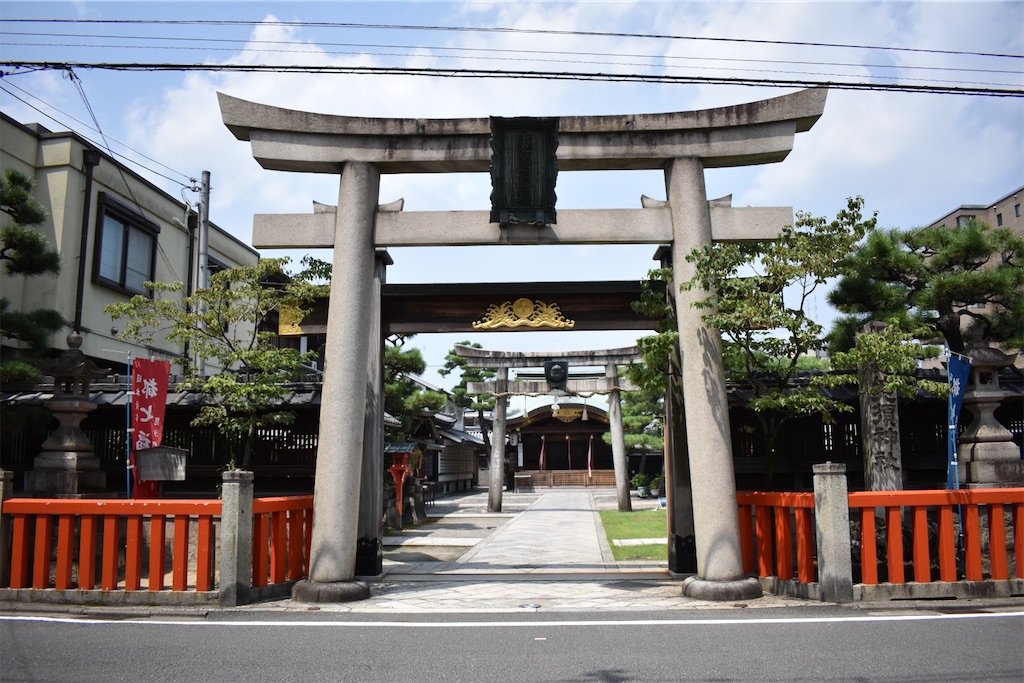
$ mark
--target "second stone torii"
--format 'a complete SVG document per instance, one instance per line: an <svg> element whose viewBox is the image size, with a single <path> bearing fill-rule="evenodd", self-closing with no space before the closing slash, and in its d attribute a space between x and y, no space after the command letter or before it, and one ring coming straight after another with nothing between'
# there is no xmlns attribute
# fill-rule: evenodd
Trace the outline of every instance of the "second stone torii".
<svg viewBox="0 0 1024 683"><path fill-rule="evenodd" d="M466 390L471 394L489 393L496 396L491 443L488 512L500 512L502 504L507 397L514 394L548 393L547 382L531 381L509 381L509 370L515 368L536 367L550 360L564 360L576 365L605 367L605 379L600 384L590 381L569 379L565 388L570 395L582 391L599 391L609 393L609 422L611 433L618 509L625 512L631 510L628 470L621 407L621 391L636 388L618 377L618 366L641 359L639 347L604 350L554 352L510 352L486 350L464 345L456 345L455 353L466 360L469 367L492 369L498 374L495 381L469 383Z"/></svg>

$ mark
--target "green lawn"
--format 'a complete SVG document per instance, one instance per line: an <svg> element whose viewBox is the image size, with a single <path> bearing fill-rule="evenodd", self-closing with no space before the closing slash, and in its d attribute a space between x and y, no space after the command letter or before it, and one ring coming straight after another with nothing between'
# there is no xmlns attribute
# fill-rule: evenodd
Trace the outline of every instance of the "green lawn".
<svg viewBox="0 0 1024 683"><path fill-rule="evenodd" d="M635 559L643 559L667 561L667 544L631 546L617 546L612 542L617 539L646 538L667 538L667 509L661 509L626 512L612 511L600 511L601 520L614 557L617 561Z"/></svg>

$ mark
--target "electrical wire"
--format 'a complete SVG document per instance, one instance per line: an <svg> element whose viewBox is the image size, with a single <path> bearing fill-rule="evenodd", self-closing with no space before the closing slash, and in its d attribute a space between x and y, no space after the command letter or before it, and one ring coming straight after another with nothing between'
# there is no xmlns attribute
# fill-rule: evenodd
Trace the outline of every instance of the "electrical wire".
<svg viewBox="0 0 1024 683"><path fill-rule="evenodd" d="M699 76L676 76L665 74L627 74L555 71L529 71L469 69L452 69L421 67L384 67L329 65L267 65L233 64L41 62L22 61L0 62L0 67L56 70L83 69L142 72L185 72L192 71L246 73L287 73L365 75L419 76L461 78L540 80L556 80L674 84L694 84L794 88L826 88L838 90L878 91L1000 97L1024 97L1024 88L967 86L861 82L797 79ZM0 72L0 78L17 74Z"/></svg>
<svg viewBox="0 0 1024 683"><path fill-rule="evenodd" d="M1 20L13 23L153 25L164 26L274 26L308 28L334 28L452 32L601 37L713 42L872 50L945 55L973 56L1021 59L1024 55L1003 53L874 45L833 43L813 41L794 41L780 40L638 33L497 27L469 27L425 25L375 24L343 22L267 21L239 20L160 20L124 19L38 19L21 18Z"/></svg>
<svg viewBox="0 0 1024 683"><path fill-rule="evenodd" d="M328 47L342 47L364 49L397 49L414 51L425 50L448 51L462 53L488 53L561 56L585 56L645 59L655 61L697 61L830 66L857 68L888 69L980 73L1021 74L1020 70L866 63L750 58L736 58L669 55L655 55L635 53L548 50L426 45L415 45L318 41L314 44L298 41L254 39L207 38L168 36L149 36L109 34L86 34L0 31L0 35L22 36L122 39L201 43L217 43L233 45L306 45L319 48ZM375 56L410 56L409 54L333 52L319 50L270 50L259 48L182 47L177 45L145 45L78 43L7 43L13 47L62 47L108 49L160 49L284 53L321 53L335 55L368 54ZM528 58L501 57L500 59L513 59L528 62ZM579 62L599 64L609 62Z"/></svg>
<svg viewBox="0 0 1024 683"><path fill-rule="evenodd" d="M62 126L98 148L103 145L66 122L59 119L11 91L8 86L16 88L23 93L90 130L94 130L89 124L80 120L19 87L10 81L0 81L0 90L47 118ZM124 154L108 149L109 154L123 163L129 164L172 182L186 189L194 189L197 180L141 153L128 145L111 138L110 140L124 148L162 167L189 179L189 183L184 183L145 165Z"/></svg>
<svg viewBox="0 0 1024 683"><path fill-rule="evenodd" d="M239 53L299 54L333 56L411 57L410 53L376 52L351 52L329 51L317 49L295 50L184 46L151 46L115 44L72 45L64 44L39 44L39 46L58 47L80 47L102 49L127 49L172 50L179 52L184 50L210 52L215 51ZM480 61L518 62L572 64L625 67L641 67L658 66L649 62L614 62L573 59L547 59L534 57L431 55L432 59L466 59ZM835 77L849 77L849 74L771 69L737 68L718 66L680 66L666 67L733 72L782 74ZM908 78L909 81L928 83L963 84L980 86L1011 87L1015 84L914 78ZM908 67L920 69L1020 75L1024 72L1009 70L989 70L947 69L940 67ZM749 61L788 64L817 64L813 62L792 62L785 60L717 60L713 58L702 58L711 61ZM905 68L896 66L872 65L858 65L846 63L833 63L820 65L847 66L853 68ZM897 76L875 76L882 79L895 79Z"/></svg>

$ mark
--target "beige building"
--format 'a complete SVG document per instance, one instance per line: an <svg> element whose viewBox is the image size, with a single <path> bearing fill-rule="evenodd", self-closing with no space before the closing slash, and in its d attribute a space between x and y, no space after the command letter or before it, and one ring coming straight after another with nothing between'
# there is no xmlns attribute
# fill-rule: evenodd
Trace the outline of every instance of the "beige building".
<svg viewBox="0 0 1024 683"><path fill-rule="evenodd" d="M961 206L931 223L930 226L959 226L971 219L977 219L992 227L1006 227L1011 229L1019 235L1024 236L1024 210L1021 205L1024 201L1024 186L1013 191L990 205L967 205Z"/></svg>
<svg viewBox="0 0 1024 683"><path fill-rule="evenodd" d="M13 310L56 309L83 335L82 351L101 365L123 373L128 354L179 361L183 350L178 344L157 340L149 347L117 340L118 323L113 322L103 307L146 292L141 283L148 281L199 283L199 231L194 211L182 200L169 195L73 132L52 132L37 124L22 124L0 112L0 170L16 169L35 179L35 197L49 211L49 217L39 228L62 255L63 263L60 275L25 278L0 272L0 290ZM208 239L208 270L255 264L260 255L252 248L211 223ZM64 337L71 329L53 336L54 351L67 349Z"/></svg>

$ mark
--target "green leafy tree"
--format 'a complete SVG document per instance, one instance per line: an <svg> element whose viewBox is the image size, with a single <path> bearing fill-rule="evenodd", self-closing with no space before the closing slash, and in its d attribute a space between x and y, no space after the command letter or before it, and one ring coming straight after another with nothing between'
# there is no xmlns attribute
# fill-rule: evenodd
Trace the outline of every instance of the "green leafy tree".
<svg viewBox="0 0 1024 683"><path fill-rule="evenodd" d="M111 304L105 309L114 320L128 320L119 337L149 344L160 333L172 342L186 345L195 357L218 366L219 372L203 376L186 364L187 373L179 389L198 391L204 404L192 424L196 426L213 426L232 437L229 468L250 467L258 429L265 426L291 424L295 417L294 412L280 408L290 391L289 384L303 376L314 353L302 354L293 348L279 348L274 322L281 309L304 310L323 289L306 281L287 278L284 268L288 259L262 259L255 265L226 269L211 276L209 286L198 290L190 296L183 296L184 284L151 282L144 285L153 292L153 299L139 294L127 302Z"/></svg>
<svg viewBox="0 0 1024 683"><path fill-rule="evenodd" d="M419 419L425 414L436 412L444 406L447 398L443 393L426 390L409 376L424 373L426 365L419 348L405 348L405 344L412 337L396 335L388 339L385 348L384 371L385 399L385 410L401 423L401 433L398 438L405 440Z"/></svg>
<svg viewBox="0 0 1024 683"><path fill-rule="evenodd" d="M34 181L16 169L7 169L0 180L0 208L8 217L0 232L0 258L8 275L23 276L58 275L62 266L59 253L53 249L40 231L34 227L45 221L48 215L46 210L33 196ZM0 385L19 383L34 383L40 380L42 356L49 346L50 337L67 324L60 312L50 309L37 309L29 311L13 311L7 298L0 300L0 336L20 346L14 353L6 353L0 360Z"/></svg>
<svg viewBox="0 0 1024 683"><path fill-rule="evenodd" d="M965 336L971 328L983 338L1015 349L1024 345L1024 240L1006 228L992 229L983 223L973 220L960 227L930 227L905 230L894 229L873 232L844 265L845 273L829 296L829 302L846 315L837 320L829 339L832 351L844 351L851 348L857 329L870 320L896 320L903 330L926 329L921 333L929 337L928 328L936 330L951 350L958 353L965 352Z"/></svg>
<svg viewBox="0 0 1024 683"><path fill-rule="evenodd" d="M903 488L901 446L899 433L898 396L914 396L923 391L939 396L947 396L948 390L947 382L937 382L914 375L918 361L932 352L917 340L928 334L926 329L904 331L899 320L893 319L887 324L875 324L857 333L854 346L849 351L833 353L832 362L836 372L814 376L814 383L819 386L838 386L857 383L860 407L862 452L864 460L865 488L869 490L898 490Z"/></svg>
<svg viewBox="0 0 1024 683"><path fill-rule="evenodd" d="M491 394L480 396L468 394L468 383L473 382L482 382L492 379L495 375L494 370L469 367L466 359L456 354L454 348L446 354L444 366L438 371L440 375L446 377L456 370L460 370L460 381L451 391L452 399L455 405L468 409L477 411L485 448L489 453L490 449L490 442L488 432L484 420L484 412L493 410L495 403L495 397ZM463 341L460 345L482 348L482 344Z"/></svg>
<svg viewBox="0 0 1024 683"><path fill-rule="evenodd" d="M815 292L827 282L848 272L847 257L855 251L858 242L875 228L876 216L863 216L863 198L851 198L833 221L798 211L796 225L784 227L778 240L752 243L714 243L693 251L686 259L695 265L695 276L680 285L684 288L700 287L712 293L710 299L694 305L704 310L704 322L721 331L726 377L743 389L746 404L766 445L765 484L772 487L776 441L784 422L798 415L821 414L826 419L834 412L849 411L853 408L835 400L810 383L794 381L808 363L807 358L825 347L824 328L807 313Z"/></svg>

